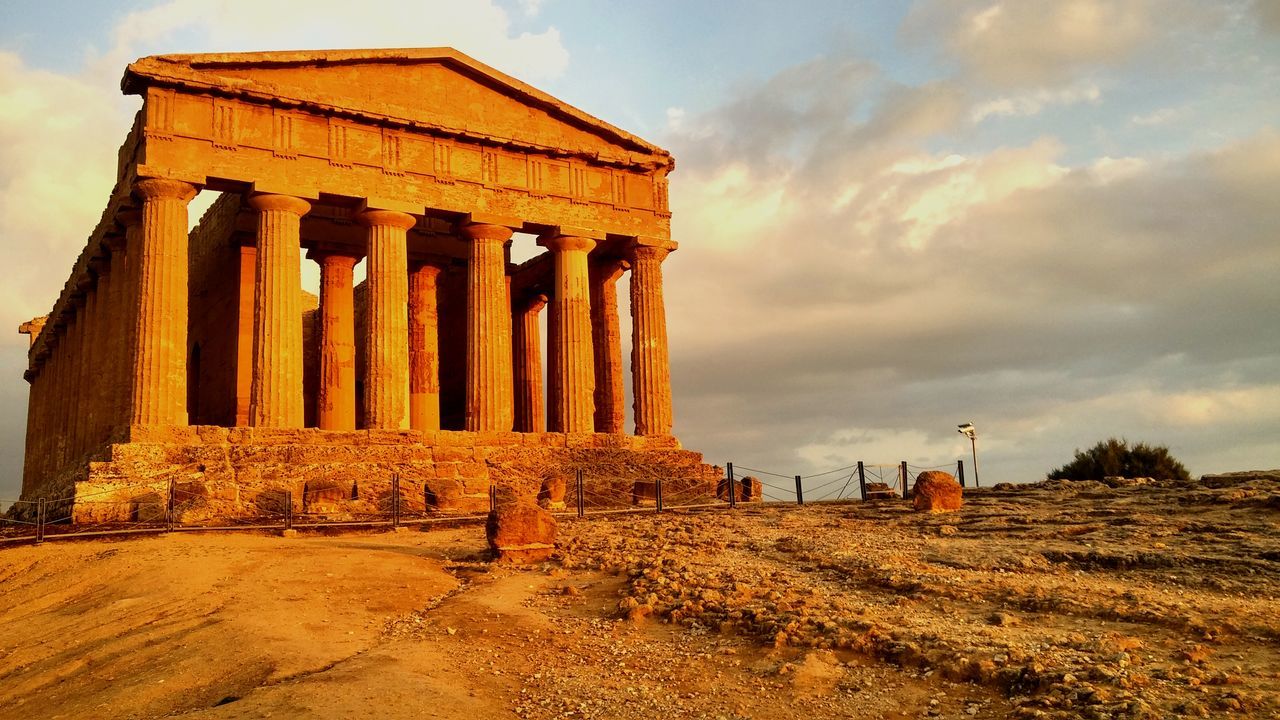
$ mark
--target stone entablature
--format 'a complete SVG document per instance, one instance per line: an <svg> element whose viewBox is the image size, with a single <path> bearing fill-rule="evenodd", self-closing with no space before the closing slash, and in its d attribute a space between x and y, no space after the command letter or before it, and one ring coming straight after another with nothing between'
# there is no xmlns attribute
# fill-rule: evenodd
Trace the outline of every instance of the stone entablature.
<svg viewBox="0 0 1280 720"><path fill-rule="evenodd" d="M471 431L478 439L509 432L622 435L623 373L615 282L629 271L635 434L674 448L661 262L672 249L665 177L675 166L669 153L450 49L177 55L144 58L128 67L121 87L144 102L119 154L118 185L42 330L37 320L22 326L33 337L26 377L31 385L24 498L93 474L89 462L155 431L181 433L198 424L338 432L416 430L427 445L443 429ZM299 268L304 256L321 265L320 307L307 313ZM516 232L536 235L548 252L519 266L510 264L510 242ZM203 189L224 193L189 235L187 204ZM353 267L365 264L367 281L353 289ZM544 308L550 314L544 346L537 317ZM545 389L541 364L543 346L550 362Z"/></svg>

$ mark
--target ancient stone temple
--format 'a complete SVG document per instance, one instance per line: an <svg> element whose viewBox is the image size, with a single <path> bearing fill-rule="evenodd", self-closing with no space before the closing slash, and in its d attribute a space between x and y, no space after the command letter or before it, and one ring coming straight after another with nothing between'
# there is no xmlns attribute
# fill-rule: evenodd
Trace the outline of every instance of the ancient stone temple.
<svg viewBox="0 0 1280 720"><path fill-rule="evenodd" d="M330 487L337 502L360 502L382 494L392 473L417 489L404 494L444 510L482 505L492 484L519 486L532 493L583 466L616 478L619 489L659 474L713 489L718 473L673 438L662 264L672 250L666 176L675 164L669 153L453 50L431 49L172 55L143 58L127 67L121 88L144 102L120 151L115 189L49 316L22 325L32 338L26 379L31 383L23 499L128 496L142 482L177 480L202 499L205 515L252 513L270 498ZM628 272L634 434L624 428L624 379L617 284ZM188 204L200 192L222 193L190 232ZM510 262L512 242L536 242L544 251L520 265ZM318 264L319 298L302 289L303 263ZM366 280L353 283L361 262Z"/></svg>

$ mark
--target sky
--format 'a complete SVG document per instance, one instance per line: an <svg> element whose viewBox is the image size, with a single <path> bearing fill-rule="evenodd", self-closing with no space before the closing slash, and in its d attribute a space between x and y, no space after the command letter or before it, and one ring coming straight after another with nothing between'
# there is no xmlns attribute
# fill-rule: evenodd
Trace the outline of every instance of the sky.
<svg viewBox="0 0 1280 720"><path fill-rule="evenodd" d="M777 1L427 0L188 0L104 2L0 0L0 244L12 272L0 287L0 372L0 498L14 497L20 484L26 401L26 338L15 331L20 322L47 313L109 197L118 149L140 100L119 95L119 80L128 61L159 53L449 45L672 151L677 163L670 185L675 251L664 264L677 436L711 461L806 476L852 463L944 465L971 451L956 424L975 423L982 483L1035 481L1082 449L1111 436L1166 445L1196 474L1280 466L1280 0L916 0L912 2ZM211 199L207 192L193 203L193 220Z"/></svg>

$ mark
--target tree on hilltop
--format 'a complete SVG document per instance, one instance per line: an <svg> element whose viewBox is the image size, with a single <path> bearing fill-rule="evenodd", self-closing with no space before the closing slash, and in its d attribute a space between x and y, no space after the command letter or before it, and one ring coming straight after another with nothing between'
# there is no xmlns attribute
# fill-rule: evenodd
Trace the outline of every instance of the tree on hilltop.
<svg viewBox="0 0 1280 720"><path fill-rule="evenodd" d="M1186 467L1171 455L1167 447L1138 443L1130 447L1127 440L1110 438L1085 451L1076 450L1074 458L1071 462L1050 472L1049 479L1083 480L1100 480L1105 477L1116 476L1129 478L1148 477L1155 479L1188 481L1192 478Z"/></svg>

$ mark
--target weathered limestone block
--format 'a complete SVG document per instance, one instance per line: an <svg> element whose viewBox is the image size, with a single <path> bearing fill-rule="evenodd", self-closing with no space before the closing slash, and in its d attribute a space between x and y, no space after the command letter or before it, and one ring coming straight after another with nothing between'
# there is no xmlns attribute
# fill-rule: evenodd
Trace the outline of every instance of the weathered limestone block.
<svg viewBox="0 0 1280 720"><path fill-rule="evenodd" d="M467 486L459 479L451 477L438 477L424 480L424 500L428 509L449 514L478 514L488 510L490 503L487 492L469 492Z"/></svg>
<svg viewBox="0 0 1280 720"><path fill-rule="evenodd" d="M501 562L521 564L537 562L547 559L554 552L557 527L556 519L546 510L542 508L530 497L504 491L499 492L497 506L490 514L486 527L486 534L490 548L495 559Z"/></svg>
<svg viewBox="0 0 1280 720"><path fill-rule="evenodd" d="M897 495L893 488L888 484L880 482L872 482L866 484L866 496L868 500L879 499L895 499Z"/></svg>
<svg viewBox="0 0 1280 720"><path fill-rule="evenodd" d="M552 511L565 509L566 505L565 499L567 488L571 478L566 474L556 474L545 479L538 493L538 504L542 507Z"/></svg>
<svg viewBox="0 0 1280 720"><path fill-rule="evenodd" d="M962 505L962 489L954 477L946 472L936 471L924 471L918 475L912 490L913 498L913 507L918 510L936 513L958 510Z"/></svg>
<svg viewBox="0 0 1280 720"><path fill-rule="evenodd" d="M343 482L330 478L311 481L304 484L302 496L302 510L306 513L333 513L342 509L343 503L351 498L351 483Z"/></svg>
<svg viewBox="0 0 1280 720"><path fill-rule="evenodd" d="M760 502L762 498L762 485L759 479L751 476L747 476L740 478L736 478L734 482L735 502ZM716 494L718 499L725 501L729 499L729 487L727 478L720 477L716 485Z"/></svg>

